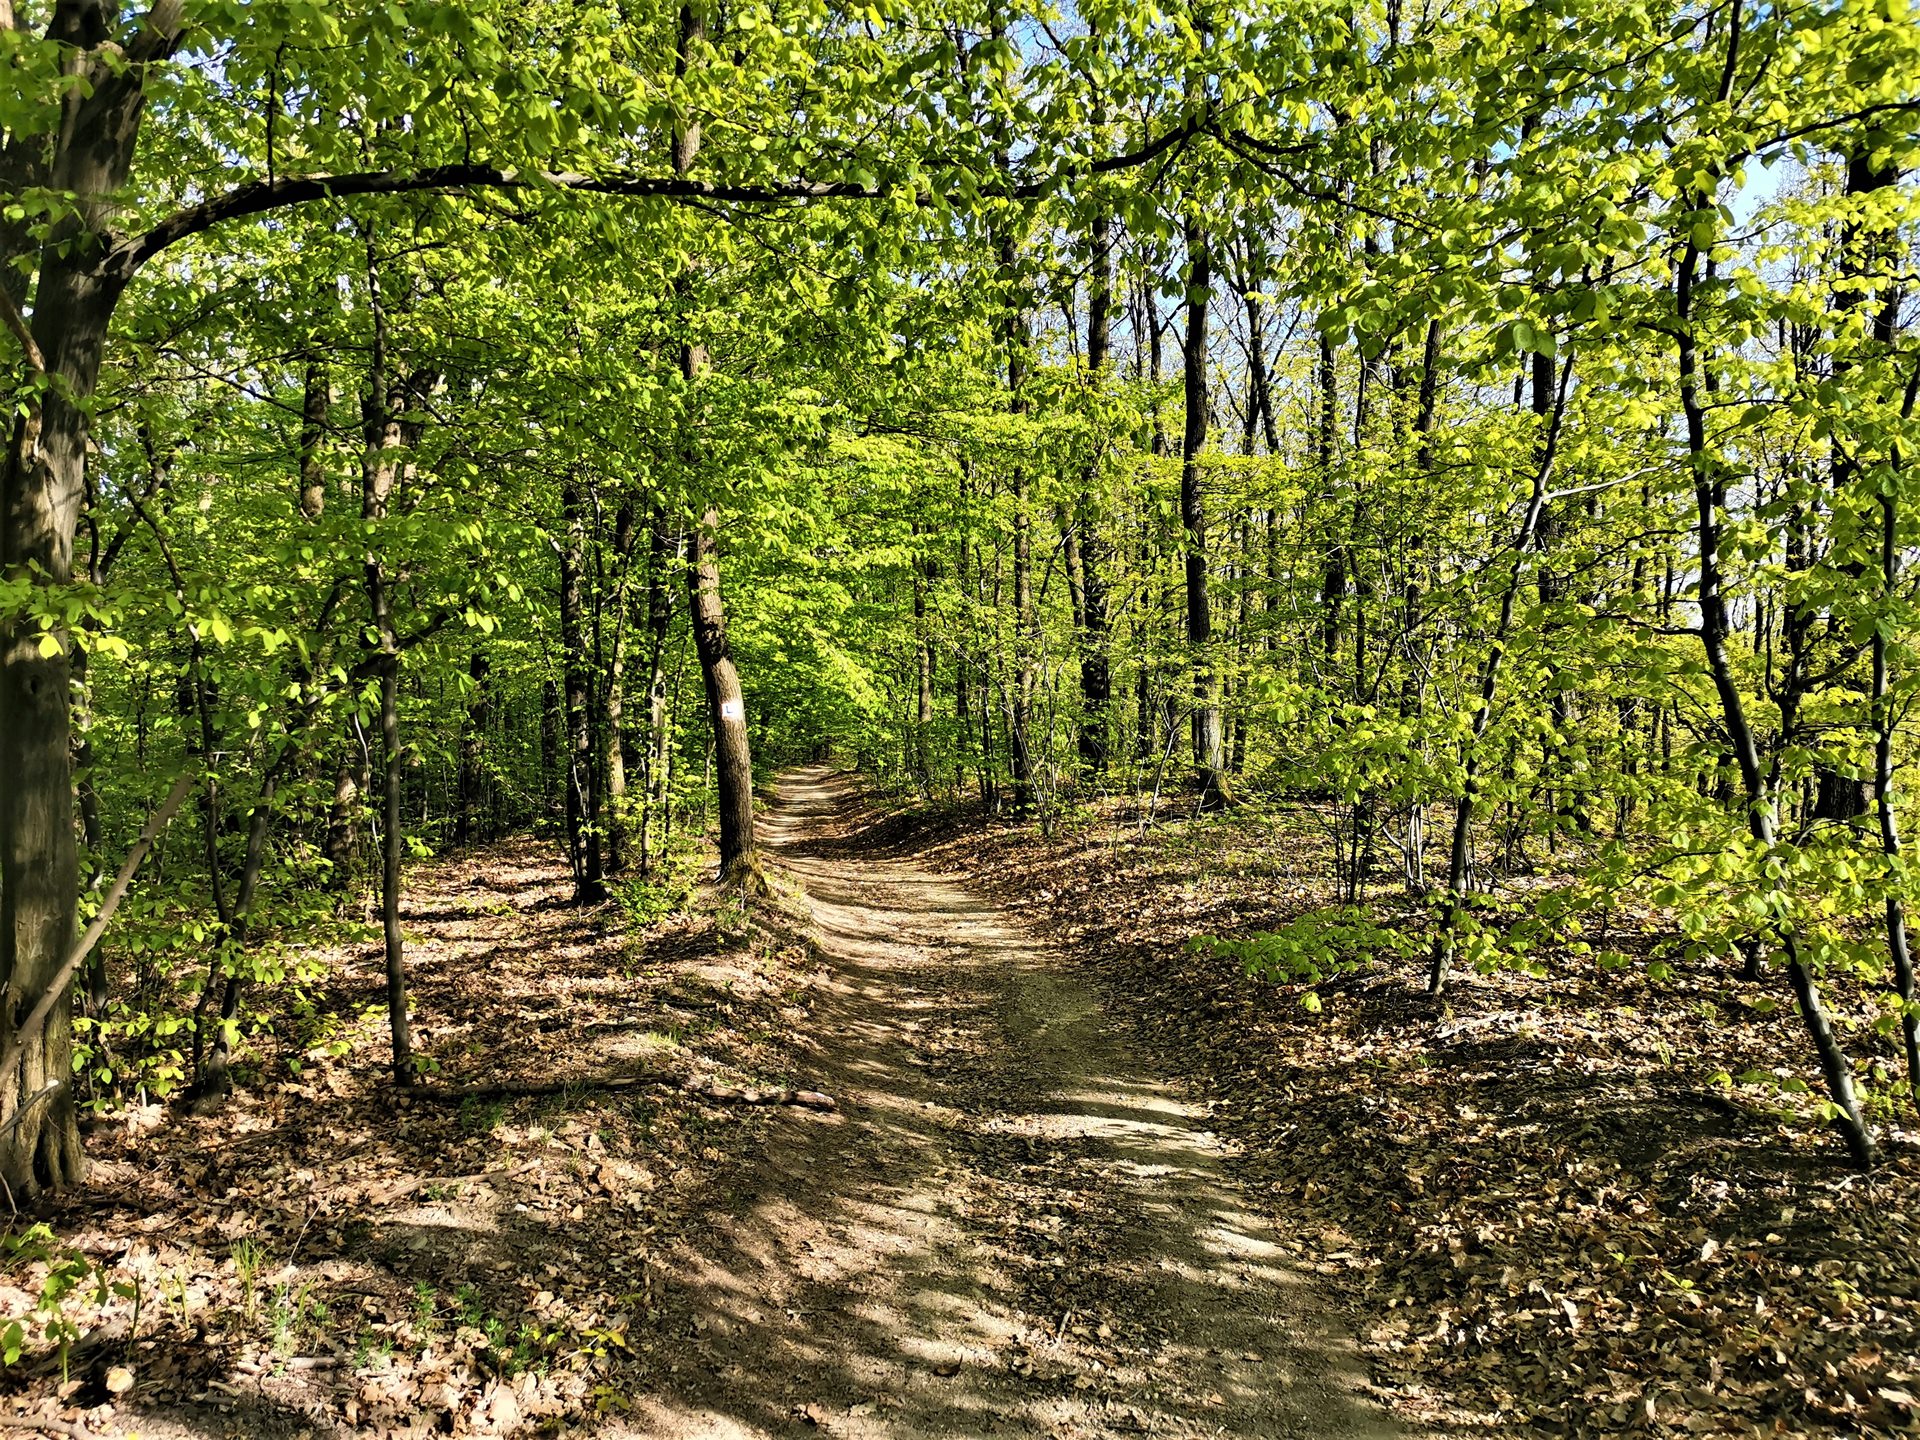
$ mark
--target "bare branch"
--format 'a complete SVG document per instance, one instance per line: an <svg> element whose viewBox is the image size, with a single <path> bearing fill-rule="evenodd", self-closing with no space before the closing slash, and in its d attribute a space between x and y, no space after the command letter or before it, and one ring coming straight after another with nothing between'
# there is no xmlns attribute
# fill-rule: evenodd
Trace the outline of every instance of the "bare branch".
<svg viewBox="0 0 1920 1440"><path fill-rule="evenodd" d="M0 1049L0 1075L9 1072L26 1046L38 1036L78 968L97 943L129 889L134 875L153 843L194 786L197 776L181 775L159 808L152 813L125 859L97 914L48 984L36 1004Z"/></svg>
<svg viewBox="0 0 1920 1440"><path fill-rule="evenodd" d="M226 222L327 199L472 190L555 190L623 198L658 198L697 204L730 203L765 205L831 199L881 199L891 191L885 184L798 179L770 184L733 184L679 176L659 177L526 171L463 163L428 167L416 172L384 170L335 175L283 176L247 182L199 204L182 208L141 235L128 238L114 249L108 267L124 280L167 247ZM979 189L981 195L1021 199L1041 198L1075 176L1108 174L1145 164L1179 147L1201 132L1210 117L1203 111L1134 151L1066 168L1040 180Z"/></svg>
<svg viewBox="0 0 1920 1440"><path fill-rule="evenodd" d="M45 358L18 308L4 285L0 285L0 319L15 336L21 345L29 365L35 376L44 376L46 372Z"/></svg>

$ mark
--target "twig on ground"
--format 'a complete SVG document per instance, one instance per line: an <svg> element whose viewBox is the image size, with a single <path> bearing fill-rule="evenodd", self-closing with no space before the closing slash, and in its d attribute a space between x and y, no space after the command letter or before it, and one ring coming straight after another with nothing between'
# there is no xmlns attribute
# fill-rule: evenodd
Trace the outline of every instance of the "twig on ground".
<svg viewBox="0 0 1920 1440"><path fill-rule="evenodd" d="M713 1103L747 1105L785 1105L825 1112L838 1110L834 1097L818 1090L727 1086L705 1077L676 1078L653 1075L588 1077L571 1080L529 1083L507 1083L446 1088L419 1088L408 1092L410 1097L455 1103L471 1100L498 1100L546 1097L590 1090L655 1089Z"/></svg>

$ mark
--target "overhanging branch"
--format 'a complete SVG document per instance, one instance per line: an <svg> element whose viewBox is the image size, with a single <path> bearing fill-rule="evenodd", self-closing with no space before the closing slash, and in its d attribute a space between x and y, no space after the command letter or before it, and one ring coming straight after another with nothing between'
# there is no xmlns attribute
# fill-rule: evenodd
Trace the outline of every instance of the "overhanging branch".
<svg viewBox="0 0 1920 1440"><path fill-rule="evenodd" d="M882 198L894 188L878 182L793 180L764 184L735 184L680 176L662 177L527 171L464 163L428 167L414 172L382 170L333 175L275 177L247 182L198 204L182 208L145 232L116 245L108 265L123 281L167 247L231 221L328 199L473 190L550 190L626 198L657 198L688 203L778 204L833 199L869 200ZM1135 150L1066 168L1039 180L978 189L978 195L1019 199L1041 199L1077 175L1105 175L1136 167L1177 149L1200 133L1211 117L1204 110Z"/></svg>

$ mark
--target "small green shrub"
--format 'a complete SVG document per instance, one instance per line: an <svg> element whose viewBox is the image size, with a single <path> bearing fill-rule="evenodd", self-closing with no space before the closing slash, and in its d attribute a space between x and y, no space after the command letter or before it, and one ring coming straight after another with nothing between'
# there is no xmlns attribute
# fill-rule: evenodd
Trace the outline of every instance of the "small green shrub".
<svg viewBox="0 0 1920 1440"><path fill-rule="evenodd" d="M1353 972L1379 959L1407 958L1420 949L1416 941L1401 931L1379 925L1357 906L1336 906L1307 912L1278 930L1257 932L1243 937L1196 936L1191 948L1220 957L1237 959L1250 976L1286 983L1318 984L1334 976Z"/></svg>

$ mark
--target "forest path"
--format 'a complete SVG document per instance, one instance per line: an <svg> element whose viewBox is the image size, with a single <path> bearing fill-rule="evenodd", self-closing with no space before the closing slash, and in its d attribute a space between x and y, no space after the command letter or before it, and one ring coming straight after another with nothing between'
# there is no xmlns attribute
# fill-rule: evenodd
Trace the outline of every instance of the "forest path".
<svg viewBox="0 0 1920 1440"><path fill-rule="evenodd" d="M678 1254L672 1305L686 1307L688 1344L661 1385L607 1433L684 1440L812 1434L853 1437L1119 1436L1388 1437L1395 1427L1357 1394L1359 1365L1300 1273L1265 1236L1266 1225L1225 1172L1226 1151L1200 1112L1133 1054L1084 985L1050 961L1043 946L960 886L862 840L860 800L851 782L817 766L785 775L767 829L776 875L804 888L826 965L809 1027L820 1047L806 1076L840 1098L840 1117L781 1116L759 1161L731 1187L734 1202Z"/></svg>

